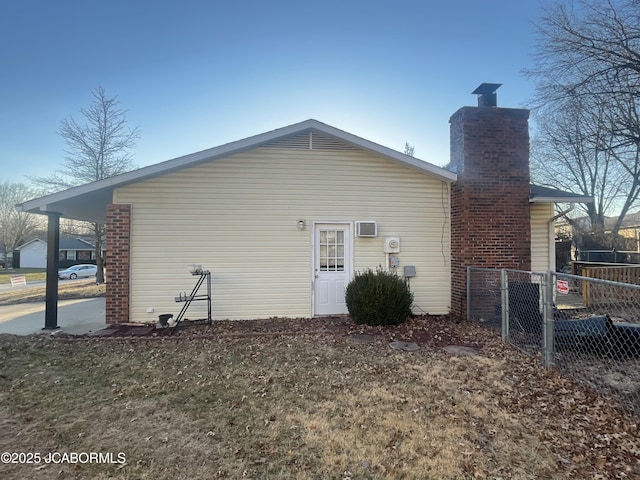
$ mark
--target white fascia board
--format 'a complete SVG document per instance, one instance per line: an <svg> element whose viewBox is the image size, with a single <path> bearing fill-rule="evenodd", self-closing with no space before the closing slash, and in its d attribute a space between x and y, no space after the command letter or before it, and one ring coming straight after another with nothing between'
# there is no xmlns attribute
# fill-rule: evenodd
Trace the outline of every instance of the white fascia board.
<svg viewBox="0 0 640 480"><path fill-rule="evenodd" d="M591 197L538 197L529 199L530 203L570 203L568 204L577 203L593 203L594 199Z"/></svg>
<svg viewBox="0 0 640 480"><path fill-rule="evenodd" d="M16 247L16 250L20 250L25 247L32 244L33 243L37 242L44 243L46 244L47 243L38 238L35 238L21 245Z"/></svg>

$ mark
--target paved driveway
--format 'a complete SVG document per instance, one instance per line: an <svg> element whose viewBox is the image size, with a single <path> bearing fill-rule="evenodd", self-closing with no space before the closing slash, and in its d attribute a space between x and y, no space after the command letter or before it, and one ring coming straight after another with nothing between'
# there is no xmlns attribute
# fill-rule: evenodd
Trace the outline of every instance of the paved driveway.
<svg viewBox="0 0 640 480"><path fill-rule="evenodd" d="M106 327L105 320L105 298L62 300L58 301L58 326L62 332L72 334L84 334L97 331ZM4 306L0 306L0 334L28 335L35 333L41 333L45 323L45 302L26 303Z"/></svg>

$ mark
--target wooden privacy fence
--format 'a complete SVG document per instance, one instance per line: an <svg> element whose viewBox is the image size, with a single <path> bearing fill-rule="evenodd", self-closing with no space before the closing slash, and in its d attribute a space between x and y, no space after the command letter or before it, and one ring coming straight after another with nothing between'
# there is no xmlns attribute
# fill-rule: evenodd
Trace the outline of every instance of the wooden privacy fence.
<svg viewBox="0 0 640 480"><path fill-rule="evenodd" d="M575 262L578 266L574 265L574 269L583 277L635 285L640 285L640 265L634 264L607 264L587 262ZM629 298L629 291L624 289L612 289L611 287L597 283L587 281L582 283L582 291L583 303L587 308L595 304L612 303L636 301L638 300Z"/></svg>

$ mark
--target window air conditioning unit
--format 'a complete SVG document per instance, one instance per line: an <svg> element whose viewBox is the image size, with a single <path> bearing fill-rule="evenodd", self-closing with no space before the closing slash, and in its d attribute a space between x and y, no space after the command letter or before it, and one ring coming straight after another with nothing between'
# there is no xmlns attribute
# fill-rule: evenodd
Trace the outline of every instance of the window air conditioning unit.
<svg viewBox="0 0 640 480"><path fill-rule="evenodd" d="M356 237L377 237L377 223L374 221L356 221Z"/></svg>
<svg viewBox="0 0 640 480"><path fill-rule="evenodd" d="M400 253L400 238L398 237L392 236L394 237L385 237L384 240L384 253Z"/></svg>

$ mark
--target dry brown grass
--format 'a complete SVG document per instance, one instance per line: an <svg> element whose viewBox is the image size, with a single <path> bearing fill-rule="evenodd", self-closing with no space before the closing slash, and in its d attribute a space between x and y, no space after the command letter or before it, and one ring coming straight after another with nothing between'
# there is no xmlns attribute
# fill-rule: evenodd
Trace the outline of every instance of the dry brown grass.
<svg viewBox="0 0 640 480"><path fill-rule="evenodd" d="M452 326L462 343L479 347L480 356L450 356L437 347L426 346L413 353L392 351L388 346L389 335L381 333L371 345L357 344L342 332L296 330L295 334L262 335L233 330L202 338L192 335L151 339L81 339L0 336L0 451L125 452L126 465L0 465L0 478L83 478L154 479L235 478L310 479L492 479L633 478L640 474L637 426L588 391L538 366L538 362L513 351L469 325ZM204 326L198 333L212 332ZM591 454L596 442L598 455Z"/></svg>
<svg viewBox="0 0 640 480"><path fill-rule="evenodd" d="M65 283L60 281L58 287L58 291L59 299L65 299L86 298L104 296L106 289L105 284L96 285L94 279L83 281L77 281ZM10 291L0 293L0 305L5 305L30 302L44 302L46 296L45 292L46 288L43 284L42 286L16 287Z"/></svg>

